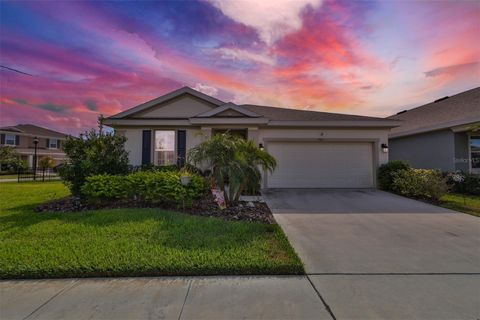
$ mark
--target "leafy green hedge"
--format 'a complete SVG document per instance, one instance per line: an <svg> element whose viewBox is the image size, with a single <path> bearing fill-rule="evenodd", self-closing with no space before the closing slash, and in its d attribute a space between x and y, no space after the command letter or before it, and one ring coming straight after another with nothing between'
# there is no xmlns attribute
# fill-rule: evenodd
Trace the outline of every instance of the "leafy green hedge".
<svg viewBox="0 0 480 320"><path fill-rule="evenodd" d="M393 179L391 187L394 192L408 197L419 198L438 202L443 195L448 191L446 180L439 171L424 169L414 169L411 168L407 169L399 170L392 173L392 177Z"/></svg>
<svg viewBox="0 0 480 320"><path fill-rule="evenodd" d="M157 204L161 202L187 205L191 205L192 201L204 195L207 188L207 184L204 178L195 174L190 174L191 182L187 185L183 185L181 182L182 173L175 171L157 171L151 172L146 171L142 171L126 175L112 175L104 174L91 176L87 178L85 184L81 187L82 195L92 202L107 202L117 200L139 200Z"/></svg>
<svg viewBox="0 0 480 320"><path fill-rule="evenodd" d="M65 184L74 195L81 195L81 188L89 176L102 174L119 175L128 173L128 152L123 148L127 138L114 133L98 133L93 129L88 132L81 134L80 138L68 136L63 144L63 149L68 159L59 168L59 174Z"/></svg>
<svg viewBox="0 0 480 320"><path fill-rule="evenodd" d="M387 191L392 191L393 179L393 174L398 171L402 170L406 170L410 169L410 165L405 162L397 160L392 160L387 163L380 166L378 172L378 180L380 188Z"/></svg>
<svg viewBox="0 0 480 320"><path fill-rule="evenodd" d="M452 187L452 192L463 194L480 195L480 176L471 174L467 174L462 172L453 172L446 175L447 179L447 183Z"/></svg>

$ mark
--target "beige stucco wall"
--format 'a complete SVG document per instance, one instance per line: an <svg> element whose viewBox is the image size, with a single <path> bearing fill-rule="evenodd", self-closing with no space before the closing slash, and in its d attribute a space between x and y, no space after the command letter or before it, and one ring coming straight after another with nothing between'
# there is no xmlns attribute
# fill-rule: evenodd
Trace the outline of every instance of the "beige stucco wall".
<svg viewBox="0 0 480 320"><path fill-rule="evenodd" d="M142 118L187 118L192 117L198 114L211 110L213 107L213 105L195 98L187 96L184 96L174 100L163 106L155 107L147 111L140 114L135 115L135 117Z"/></svg>
<svg viewBox="0 0 480 320"><path fill-rule="evenodd" d="M15 136L19 136L19 145L14 147L19 148L26 148L24 149L30 148L34 148L34 144L33 141L34 137L32 136L28 136L20 134L13 133L9 133L9 134L13 134ZM39 137L38 138L39 142L37 145L37 149L48 149L47 142L47 138ZM60 139L58 140L64 141L64 139ZM53 139L59 139L57 138L50 138Z"/></svg>
<svg viewBox="0 0 480 320"><path fill-rule="evenodd" d="M378 165L388 162L388 153L383 153L380 146L384 143L388 145L388 130L384 129L290 129L284 128L280 129L270 128L262 128L250 127L248 133L249 139L254 140L257 144L262 143L268 148L268 141L272 139L274 140L283 139L287 140L294 139L322 139L326 141L331 140L345 140L370 141L374 144L376 161ZM142 131L145 128L118 128L117 132L126 136L127 140L125 147L129 154L129 160L132 165L141 165L142 150ZM187 129L186 141L187 151L200 143L211 135L211 127L195 127L193 128L176 128L179 129ZM151 127L146 129L157 130L168 129L174 130L174 128ZM152 141L155 135L152 134Z"/></svg>
<svg viewBox="0 0 480 320"><path fill-rule="evenodd" d="M208 137L207 133L201 130L201 128L195 128L193 129L187 129L186 132L186 144L187 152L188 154L188 150L199 144L203 141Z"/></svg>
<svg viewBox="0 0 480 320"><path fill-rule="evenodd" d="M129 161L131 165L141 165L142 161L142 130L152 130L152 154L153 156L154 130L186 130L186 143L187 151L193 147L197 145L203 141L205 136L209 137L209 131L207 130L206 132L200 128L173 128L152 127L148 128L118 128L116 132L126 137L127 139L125 146L126 151L129 152Z"/></svg>
<svg viewBox="0 0 480 320"><path fill-rule="evenodd" d="M142 159L142 133L143 129L121 129L116 131L117 133L123 135L127 138L125 145L125 149L129 154L129 161L131 165L141 165Z"/></svg>

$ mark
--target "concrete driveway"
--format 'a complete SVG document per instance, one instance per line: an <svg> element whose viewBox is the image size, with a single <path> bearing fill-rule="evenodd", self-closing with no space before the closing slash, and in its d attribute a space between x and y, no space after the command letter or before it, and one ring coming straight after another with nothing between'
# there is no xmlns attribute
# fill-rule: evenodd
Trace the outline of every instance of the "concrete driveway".
<svg viewBox="0 0 480 320"><path fill-rule="evenodd" d="M445 209L380 191L368 190L341 190L283 189L266 191L264 195L271 210L305 264L310 279L337 317L350 319L369 318L401 319L410 318L433 319L475 319L480 317L480 219L472 216Z"/></svg>

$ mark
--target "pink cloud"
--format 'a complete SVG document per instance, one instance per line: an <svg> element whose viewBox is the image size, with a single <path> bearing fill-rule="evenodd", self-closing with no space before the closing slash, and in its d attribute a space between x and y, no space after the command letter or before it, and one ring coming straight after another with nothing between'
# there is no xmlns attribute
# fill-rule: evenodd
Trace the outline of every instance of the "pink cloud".
<svg viewBox="0 0 480 320"><path fill-rule="evenodd" d="M435 95L441 96L478 85L480 46L476 45L479 29L480 10L478 4L467 2L382 2L378 3L325 0L321 6L316 2L307 1L295 5L295 20L283 32L277 20L254 21L248 10L221 15L221 11L202 2L209 19L222 26L211 29L205 28L205 22L187 21L205 37L180 37L183 25L175 24L175 16L167 21L155 20L157 12L152 12L152 17L134 16L134 12L116 12L119 7L86 2L60 2L56 3L26 2L18 5L55 24L55 29L46 24L43 36L25 27L28 23L2 25L1 51L2 63L34 75L30 77L2 69L0 75L2 82L0 108L2 124L29 121L46 124L58 130L76 133L94 125L99 113L110 115L161 95L184 85L197 86L225 100L231 99L236 102L376 115L388 115L401 105L421 103ZM58 26L64 26L71 33L63 34Z"/></svg>

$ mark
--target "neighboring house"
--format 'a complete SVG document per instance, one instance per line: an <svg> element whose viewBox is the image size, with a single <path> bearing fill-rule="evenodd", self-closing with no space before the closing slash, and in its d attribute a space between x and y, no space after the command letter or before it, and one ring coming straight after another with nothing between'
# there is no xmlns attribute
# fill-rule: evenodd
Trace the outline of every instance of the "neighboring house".
<svg viewBox="0 0 480 320"><path fill-rule="evenodd" d="M33 167L34 149L34 138L37 137L39 141L37 145L37 159L39 160L44 157L48 156L54 159L56 164L60 164L66 157L61 148L63 142L67 136L62 133L30 124L21 124L14 126L0 127L0 144L6 146L13 146L20 155L21 159L27 161L29 167Z"/></svg>
<svg viewBox="0 0 480 320"><path fill-rule="evenodd" d="M418 168L437 169L444 171L451 171L460 170L473 173L480 174L480 87L451 96L439 99L431 103L409 110L400 112L388 118L394 120L402 120L401 126L394 128L389 135L390 155L390 160L404 160L414 167Z"/></svg>
<svg viewBox="0 0 480 320"><path fill-rule="evenodd" d="M184 162L188 150L217 133L228 131L255 141L259 147L263 147L277 159L278 165L273 174L269 174L264 177L263 188L373 188L376 184L376 169L379 165L388 161L388 154L382 150L382 145L387 144L388 134L391 128L397 125L397 121L380 118L299 110L262 106L227 103L189 88L185 87L105 119L105 124L114 127L118 133L127 137L126 147L131 165L151 164L164 165Z"/></svg>

